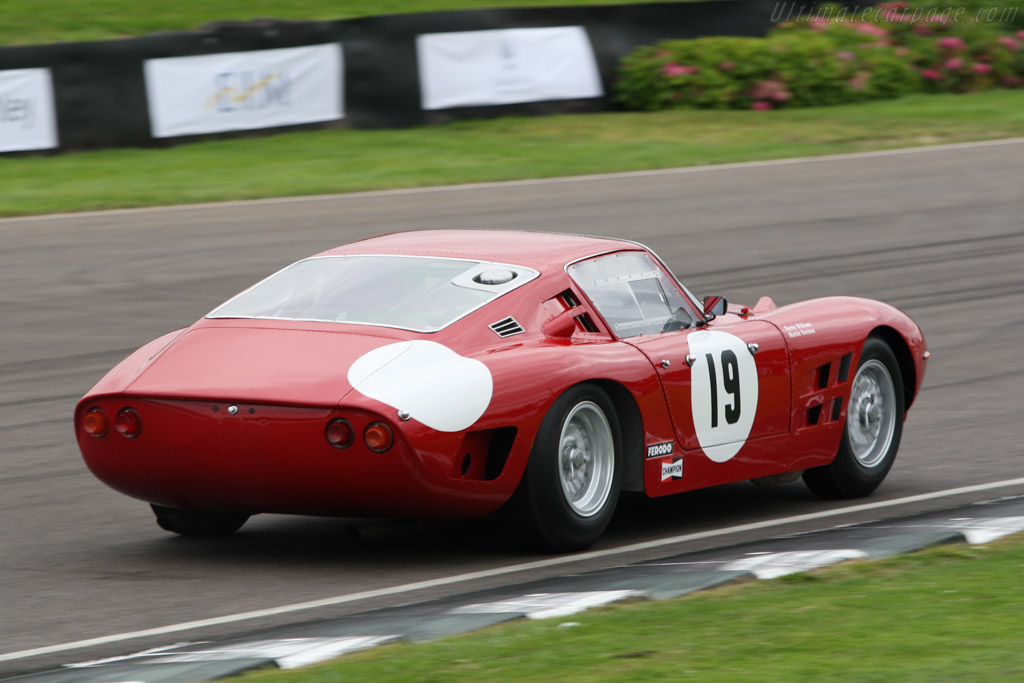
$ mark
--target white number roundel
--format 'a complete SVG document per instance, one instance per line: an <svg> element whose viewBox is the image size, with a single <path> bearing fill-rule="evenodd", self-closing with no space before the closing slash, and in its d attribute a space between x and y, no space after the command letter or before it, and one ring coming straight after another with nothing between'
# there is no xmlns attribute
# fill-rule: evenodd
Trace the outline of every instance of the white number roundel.
<svg viewBox="0 0 1024 683"><path fill-rule="evenodd" d="M738 453L748 438L755 418L758 399L758 377L756 364L745 343L739 338L726 332L701 330L688 335L689 351L695 358L691 371L691 399L693 423L699 444L710 460L720 463L728 461Z"/></svg>

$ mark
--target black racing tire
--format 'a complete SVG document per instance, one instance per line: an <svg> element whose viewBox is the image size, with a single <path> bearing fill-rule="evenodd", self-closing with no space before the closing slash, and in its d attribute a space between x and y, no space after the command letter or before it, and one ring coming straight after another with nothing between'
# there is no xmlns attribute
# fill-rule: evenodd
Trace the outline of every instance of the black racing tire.
<svg viewBox="0 0 1024 683"><path fill-rule="evenodd" d="M829 499L862 497L870 494L882 483L894 463L901 439L905 409L905 394L899 365L894 353L886 342L876 337L868 337L862 349L857 370L851 383L841 441L835 459L828 465L807 470L803 476L806 485L818 496Z"/></svg>
<svg viewBox="0 0 1024 683"><path fill-rule="evenodd" d="M185 510L150 504L159 526L164 529L187 537L217 537L228 536L242 527L250 516L250 514L224 511L213 511Z"/></svg>
<svg viewBox="0 0 1024 683"><path fill-rule="evenodd" d="M516 492L503 511L506 524L521 543L532 549L551 552L571 552L587 548L599 538L612 518L620 494L622 475L622 456L621 431L613 404L603 389L591 384L581 384L570 388L555 400L545 416L537 434L526 470Z"/></svg>

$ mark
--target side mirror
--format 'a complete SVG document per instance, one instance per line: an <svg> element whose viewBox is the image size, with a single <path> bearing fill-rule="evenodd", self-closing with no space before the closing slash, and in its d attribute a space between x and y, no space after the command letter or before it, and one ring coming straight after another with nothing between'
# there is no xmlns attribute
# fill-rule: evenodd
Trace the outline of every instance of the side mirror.
<svg viewBox="0 0 1024 683"><path fill-rule="evenodd" d="M715 316L723 315L727 312L728 302L724 297L716 296L708 296L704 298L704 312L706 315Z"/></svg>

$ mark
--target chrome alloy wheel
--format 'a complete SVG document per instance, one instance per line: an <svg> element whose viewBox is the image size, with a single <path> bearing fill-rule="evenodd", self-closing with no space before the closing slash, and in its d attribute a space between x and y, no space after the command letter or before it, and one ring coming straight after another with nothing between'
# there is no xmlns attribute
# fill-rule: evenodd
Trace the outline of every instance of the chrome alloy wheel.
<svg viewBox="0 0 1024 683"><path fill-rule="evenodd" d="M892 378L885 364L875 358L864 363L858 370L853 382L846 426L847 433L852 453L861 466L872 469L882 463L889 449L897 422L895 389Z"/></svg>
<svg viewBox="0 0 1024 683"><path fill-rule="evenodd" d="M583 401L572 407L562 426L558 447L558 467L560 484L566 500L575 513L584 517L591 517L603 509L608 499L612 486L615 457L615 449L611 426L604 412L595 402Z"/></svg>

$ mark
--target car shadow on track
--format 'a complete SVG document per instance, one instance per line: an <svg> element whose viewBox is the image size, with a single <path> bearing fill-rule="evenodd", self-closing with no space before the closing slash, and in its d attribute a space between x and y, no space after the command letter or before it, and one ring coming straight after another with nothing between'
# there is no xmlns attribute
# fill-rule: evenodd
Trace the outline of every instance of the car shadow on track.
<svg viewBox="0 0 1024 683"><path fill-rule="evenodd" d="M395 566L413 564L448 564L478 560L528 561L545 555L523 549L515 542L496 515L479 520L459 521L325 518L259 514L233 536L221 538L185 538L164 534L154 526L152 542L146 543L147 552L178 564L191 560L229 564L241 562L252 565L342 565L347 568ZM817 499L799 483L762 489L743 482L656 499L636 494L624 495L608 529L593 549L605 549L668 536L680 535L806 512Z"/></svg>

